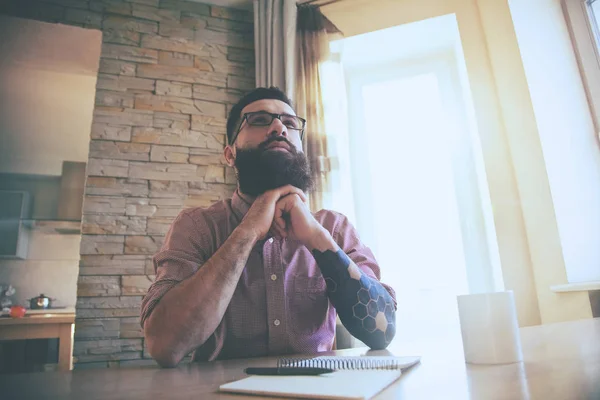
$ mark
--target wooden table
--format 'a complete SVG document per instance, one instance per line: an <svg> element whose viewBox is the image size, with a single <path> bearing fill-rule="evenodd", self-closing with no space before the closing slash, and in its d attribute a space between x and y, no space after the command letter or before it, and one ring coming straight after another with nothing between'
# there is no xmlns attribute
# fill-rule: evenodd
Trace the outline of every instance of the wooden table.
<svg viewBox="0 0 600 400"><path fill-rule="evenodd" d="M59 370L64 371L71 371L73 368L72 356L73 352L73 340L75 313L50 313L27 315L21 318L0 318L0 340L42 339L45 338L59 338L59 353L58 362ZM0 387L0 397L1 395L1 385Z"/></svg>
<svg viewBox="0 0 600 400"><path fill-rule="evenodd" d="M510 365L485 366L467 365L459 355L462 351L460 346L447 352L434 350L427 354L423 353L422 363L406 372L399 380L377 396L376 400L399 399L475 399L493 400L538 399L549 400L600 399L600 318L573 322L532 327L522 329L522 342L524 350L524 362ZM78 370L68 373L55 372L0 376L0 396L4 399L143 399L194 399L255 400L259 397L216 393L219 384L243 378L243 368L248 366L275 365L275 357L246 360L233 360L208 363L195 363L182 365L175 369L141 368L120 368L96 370ZM365 353L366 349L350 349L334 352L339 355L355 355Z"/></svg>

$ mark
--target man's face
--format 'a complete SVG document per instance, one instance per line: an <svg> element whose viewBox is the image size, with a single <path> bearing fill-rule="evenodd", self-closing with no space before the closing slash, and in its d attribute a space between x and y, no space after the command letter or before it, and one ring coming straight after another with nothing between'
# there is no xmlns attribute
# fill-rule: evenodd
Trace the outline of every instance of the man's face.
<svg viewBox="0 0 600 400"><path fill-rule="evenodd" d="M258 146L274 136L282 136L291 144L295 147L298 152L302 152L302 143L299 131L287 128L279 119L274 119L270 126L251 126L246 122L243 123L240 131L235 141L235 147L243 149L257 148ZM278 100L268 99L253 102L248 105L242 110L241 115L248 113L259 111L265 111L276 114L281 114L296 115L293 109L286 103ZM282 151L281 147L278 151Z"/></svg>
<svg viewBox="0 0 600 400"><path fill-rule="evenodd" d="M311 176L308 162L302 150L301 132L287 127L283 122L275 117L269 126L252 126L244 121L234 144L226 147L225 152L225 157L229 165L235 168L240 189L243 193L253 196L258 196L268 190L290 184L306 191L311 187ZM277 100L268 99L256 101L248 105L243 109L241 114L262 111L278 114L296 115L294 111L287 103Z"/></svg>

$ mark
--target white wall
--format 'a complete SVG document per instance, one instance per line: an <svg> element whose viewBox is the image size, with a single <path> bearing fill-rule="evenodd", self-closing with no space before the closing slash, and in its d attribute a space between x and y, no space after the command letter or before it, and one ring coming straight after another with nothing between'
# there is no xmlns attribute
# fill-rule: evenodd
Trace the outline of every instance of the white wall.
<svg viewBox="0 0 600 400"><path fill-rule="evenodd" d="M61 175L62 161L87 162L91 126L102 33L94 30L9 17L0 16L0 96L0 173L20 173L50 175Z"/></svg>
<svg viewBox="0 0 600 400"><path fill-rule="evenodd" d="M95 91L96 76L69 74L30 68L6 67L0 70L0 155L0 173L17 173L47 175L61 175L63 161L87 162Z"/></svg>
<svg viewBox="0 0 600 400"><path fill-rule="evenodd" d="M600 147L595 137L593 124L574 52L559 0L510 0L509 2L535 114L550 185L568 278L568 282L600 281Z"/></svg>
<svg viewBox="0 0 600 400"><path fill-rule="evenodd" d="M28 299L42 293L49 297L56 299L55 306L75 306L79 258L79 248L81 235L69 235L53 234L40 231L32 231L30 236L28 258L24 260L0 260L0 282L9 283L16 288L14 299L16 303L29 307Z"/></svg>
<svg viewBox="0 0 600 400"><path fill-rule="evenodd" d="M61 175L63 161L87 162L101 42L101 32L92 30L0 16L0 173ZM30 233L27 260L0 259L0 282L12 284L16 289L15 301L28 306L27 299L42 293L56 299L56 306L75 306L81 235L62 235L33 229ZM34 182L27 183L21 178L20 183L28 188L35 184L38 191L32 193L41 201L43 187ZM51 217L56 214L56 204L52 204L54 210L46 210L34 217ZM14 185L18 175L13 175L1 183ZM42 205L36 203L35 210L45 209Z"/></svg>

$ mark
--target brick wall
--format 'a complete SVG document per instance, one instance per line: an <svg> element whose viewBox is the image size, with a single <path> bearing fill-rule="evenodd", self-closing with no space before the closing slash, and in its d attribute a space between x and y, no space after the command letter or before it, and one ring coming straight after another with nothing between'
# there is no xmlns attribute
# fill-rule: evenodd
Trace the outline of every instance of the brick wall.
<svg viewBox="0 0 600 400"><path fill-rule="evenodd" d="M98 77L84 203L74 354L77 368L150 364L139 322L139 306L153 276L151 256L158 249L173 218L185 207L206 206L231 194L235 187L235 176L222 159L227 111L243 92L254 87L253 25L251 11L243 11L178 0L1 0L0 14L103 30L103 44Z"/></svg>

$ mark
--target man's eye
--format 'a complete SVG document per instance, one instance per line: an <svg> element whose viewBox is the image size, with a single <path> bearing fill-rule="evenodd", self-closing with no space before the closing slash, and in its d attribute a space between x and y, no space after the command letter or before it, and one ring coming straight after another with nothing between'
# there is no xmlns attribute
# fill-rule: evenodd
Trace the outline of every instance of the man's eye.
<svg viewBox="0 0 600 400"><path fill-rule="evenodd" d="M253 124L261 125L265 125L270 123L270 117L265 115L255 115L250 118L250 123Z"/></svg>
<svg viewBox="0 0 600 400"><path fill-rule="evenodd" d="M297 129L300 127L299 122L297 119L293 118L285 118L285 116L283 119L283 123L286 127L291 128Z"/></svg>

